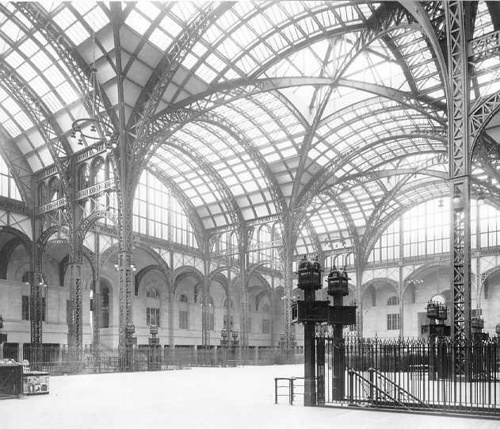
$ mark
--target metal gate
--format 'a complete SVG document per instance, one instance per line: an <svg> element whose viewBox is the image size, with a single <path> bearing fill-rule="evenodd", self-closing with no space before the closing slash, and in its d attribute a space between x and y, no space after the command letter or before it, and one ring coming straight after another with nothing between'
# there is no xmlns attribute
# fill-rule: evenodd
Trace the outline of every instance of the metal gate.
<svg viewBox="0 0 500 429"><path fill-rule="evenodd" d="M498 340L473 340L458 344L447 338L430 339L392 340L350 338L344 340L327 337L316 337L317 361L317 404L322 405L343 403L353 405L373 407L489 415L500 416L500 349ZM465 356L464 373L457 373L453 363L457 356Z"/></svg>

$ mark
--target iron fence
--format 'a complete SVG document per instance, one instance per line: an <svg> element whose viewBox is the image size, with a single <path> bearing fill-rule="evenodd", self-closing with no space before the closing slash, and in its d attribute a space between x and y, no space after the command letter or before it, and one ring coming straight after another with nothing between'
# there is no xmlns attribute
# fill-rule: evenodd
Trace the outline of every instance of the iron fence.
<svg viewBox="0 0 500 429"><path fill-rule="evenodd" d="M500 416L500 348L497 339L485 340L474 340L458 343L447 338L382 340L350 338L345 340L336 340L332 338L317 338L318 350L322 350L324 342L325 366L317 369L317 374L324 374L324 377L318 377L318 397L322 397L323 403L348 403L353 405L435 411L454 413L491 414ZM340 398L332 390L334 379L339 374L334 372L335 359L341 364L344 389Z"/></svg>
<svg viewBox="0 0 500 429"><path fill-rule="evenodd" d="M118 372L123 370L126 366L121 357L131 362L131 371L155 371L204 366L224 367L231 366L266 365L303 363L303 355L300 350L294 351L288 351L275 347L243 348L237 348L178 346L172 348L168 347L141 345L133 347L129 356L120 356L119 350L101 347L97 350L87 347L78 357L67 348L52 344L44 344L36 349L30 344L25 344L21 347L17 344L5 343L3 347L3 358L19 362L27 360L32 370L48 372L53 375L60 374L93 373Z"/></svg>

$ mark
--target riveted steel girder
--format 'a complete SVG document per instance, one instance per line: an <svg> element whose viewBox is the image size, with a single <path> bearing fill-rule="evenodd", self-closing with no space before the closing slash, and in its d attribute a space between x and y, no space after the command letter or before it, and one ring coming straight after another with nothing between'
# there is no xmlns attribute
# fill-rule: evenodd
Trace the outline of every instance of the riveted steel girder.
<svg viewBox="0 0 500 429"><path fill-rule="evenodd" d="M453 99L449 101L449 170L451 183L450 190L451 198L457 197L460 202L454 202L452 209L452 229L451 233L453 249L451 253L451 262L453 269L452 281L453 297L453 323L451 330L453 339L460 343L471 337L470 319L471 315L470 264L471 253L470 246L470 193L469 118L468 114L469 104L469 88L465 15L465 7L463 2L459 1L445 2L446 22L446 28L448 43L448 50L449 76ZM465 374L467 370L465 350L461 347L454 358L454 366L457 374Z"/></svg>
<svg viewBox="0 0 500 429"><path fill-rule="evenodd" d="M498 55L500 47L500 30L494 31L484 35L476 38L468 42L468 53L470 61L474 62L483 61L487 59Z"/></svg>

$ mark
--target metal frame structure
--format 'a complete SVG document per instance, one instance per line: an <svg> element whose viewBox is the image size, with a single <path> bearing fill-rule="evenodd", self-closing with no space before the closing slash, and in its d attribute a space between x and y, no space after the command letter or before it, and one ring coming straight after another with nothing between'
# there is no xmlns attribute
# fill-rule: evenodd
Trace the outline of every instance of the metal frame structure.
<svg viewBox="0 0 500 429"><path fill-rule="evenodd" d="M100 138L75 147L64 124L79 119L73 105L52 112L50 102L8 61L1 67L2 87L35 126L14 139L2 131L0 139L8 142L2 150L20 186L28 207L19 209L33 216L32 297L34 318L31 323L32 343L42 344L40 283L44 246L54 232L69 227L72 314L69 343L78 357L82 350L82 285L83 241L90 230L119 238L119 345L124 355L128 325L133 324L132 299L134 276L131 265L134 241L151 241L204 258L207 279L212 261L226 259L228 269L237 265L241 295L240 346L248 347L248 253L259 250L251 246L252 227L277 220L282 241L271 244L281 250L284 288L284 330L287 350L292 346L291 299L294 286L293 264L301 254L319 254L321 259L337 253L322 246L337 232L352 245L341 252L354 252L357 285L372 249L383 228L416 201L443 194L443 179L448 168L449 197L459 196L450 213L453 275L453 334L456 340L470 337L470 201L476 189L487 189L491 198L499 191L474 175L474 148L480 154L496 140L487 133L488 124L500 111L500 93L483 91L477 77L490 72L495 83L499 73L482 66L499 52L500 40L497 20L491 18L493 31L473 38L473 18L480 12L475 2L402 2L337 4L333 2L297 3L297 12L286 12L278 2L246 6L226 2L193 7L192 15L179 13L178 5L158 3L156 18L149 18L140 5L115 3L94 5L82 10L64 4L51 11L36 3L14 3L0 7L0 12L18 26L24 41L42 38L60 60L59 71L79 97L74 103L87 115L94 114ZM184 248L168 240L141 237L133 231L134 194L145 169L170 188L188 214L202 251ZM77 184L77 168L106 152L114 176L87 188ZM74 44L66 34L65 23L55 17L62 11L76 19L95 41L98 59L90 61L89 37ZM96 203L91 213L82 210L86 200L96 202L102 194L116 195L115 228L96 224L105 210ZM239 239L236 253L211 255L211 240L223 231L234 231ZM165 31L163 20L174 22L180 29L172 43L162 49L152 43L154 31ZM57 199L39 202L36 189L56 176L62 185ZM37 159L49 159L40 165L27 164L16 144L28 146L35 133L45 144L31 148ZM210 346L207 306L210 284L203 283L202 346ZM380 77L377 60L397 65L397 84ZM95 241L94 302L99 302L99 239ZM135 13L148 23L145 36L132 46L138 32L132 21ZM356 103L335 106L343 91L358 95ZM364 81L355 66L365 61L372 76ZM110 74L101 82L97 79L90 62ZM308 97L304 105L293 98L293 90ZM234 41L243 33L250 38L244 47ZM302 54L317 70L299 64ZM233 177L243 170L246 178L235 184ZM100 335L96 327L92 338L97 350ZM262 34L251 34L254 23L262 26ZM11 202L0 200L0 208L13 207ZM31 66L29 56L22 52L22 61ZM156 62L149 64L147 52L153 53ZM95 26L96 15L107 24ZM214 79L203 81L210 68ZM411 123L397 126L398 118ZM14 52L22 42L8 47ZM116 131L107 137L104 128ZM496 169L489 161L489 173ZM396 184L387 184L393 176ZM415 50L408 41L415 40Z"/></svg>

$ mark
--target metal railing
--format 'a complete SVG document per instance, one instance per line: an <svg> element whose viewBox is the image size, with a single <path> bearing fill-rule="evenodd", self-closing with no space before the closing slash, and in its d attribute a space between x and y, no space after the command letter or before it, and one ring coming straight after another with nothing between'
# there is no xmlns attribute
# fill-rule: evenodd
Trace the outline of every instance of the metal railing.
<svg viewBox="0 0 500 429"><path fill-rule="evenodd" d="M326 338L325 357L325 404L345 403L406 409L433 410L442 412L475 414L500 416L500 345L497 339L479 340L457 343L445 338L432 339L392 340L368 339L346 339L342 344L336 344L332 338ZM345 396L340 400L333 400L330 383L333 377L334 355L334 347L342 347L343 365L345 377ZM458 366L456 360L460 357L466 357ZM456 368L464 368L461 372Z"/></svg>
<svg viewBox="0 0 500 429"><path fill-rule="evenodd" d="M289 404L293 405L295 398L295 396L299 395L304 396L304 377L275 377L275 404L278 404L279 400L278 397L288 397ZM286 393L279 393L285 390L286 390Z"/></svg>
<svg viewBox="0 0 500 429"><path fill-rule="evenodd" d="M303 362L303 355L297 352L288 351L277 348L261 348L257 350L250 348L238 348L230 350L225 350L220 347L203 348L185 347L180 346L172 348L166 347L152 347L145 345L134 347L132 353L132 371L154 371L189 368L202 366L217 367L294 364ZM67 347L61 347L56 344L45 344L35 353L30 344L26 344L21 348L16 344L6 343L3 347L4 358L19 362L27 360L33 370L48 372L52 375L63 374L92 373L102 373L122 371L124 367L118 350L100 346L97 352L87 347L79 356L75 356ZM33 358L34 356L40 356L37 363Z"/></svg>

